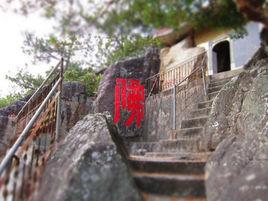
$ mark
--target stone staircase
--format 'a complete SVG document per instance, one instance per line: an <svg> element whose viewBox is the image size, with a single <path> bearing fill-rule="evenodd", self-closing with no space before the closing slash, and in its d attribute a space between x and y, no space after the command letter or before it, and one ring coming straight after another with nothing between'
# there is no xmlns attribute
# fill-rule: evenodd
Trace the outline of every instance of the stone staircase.
<svg viewBox="0 0 268 201"><path fill-rule="evenodd" d="M204 126L207 121L213 100L217 95L223 86L230 80L233 75L229 77L221 75L221 76L215 75L217 76L211 78L208 89L208 100L206 101L197 103L195 110L191 111L185 120L182 120L180 129L176 130L170 139L162 140L155 142L132 142L130 150L134 153L130 153L129 160L135 181L143 196L145 201L206 201L204 178L204 168L207 160L211 153L212 152L201 152L200 145L200 139L204 131ZM139 151L137 155L137 150Z"/></svg>

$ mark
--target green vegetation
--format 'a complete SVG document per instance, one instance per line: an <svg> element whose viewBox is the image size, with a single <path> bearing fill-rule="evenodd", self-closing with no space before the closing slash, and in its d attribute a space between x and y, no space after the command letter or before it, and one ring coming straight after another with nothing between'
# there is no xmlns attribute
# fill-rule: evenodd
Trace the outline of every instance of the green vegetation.
<svg viewBox="0 0 268 201"><path fill-rule="evenodd" d="M94 71L93 70L89 68L85 69L80 68L79 65L75 64L72 64L65 73L64 76L64 80L67 81L77 81L85 85L87 94L88 96L92 96L96 94L99 85L100 79L101 81L101 76L96 75Z"/></svg>
<svg viewBox="0 0 268 201"><path fill-rule="evenodd" d="M128 37L123 37L123 35L120 39L120 43L116 48L116 49L108 53L107 52L102 54L108 54L107 55L107 56L106 66L108 66L117 62L117 61L131 57L136 57L144 55L144 54L148 48L152 46L156 46L160 47L161 45L159 41L150 37L142 37L135 35L130 38ZM106 47L107 46L111 45L113 41L111 40L110 39L110 43L106 43ZM106 51L108 51L102 48L98 48Z"/></svg>
<svg viewBox="0 0 268 201"><path fill-rule="evenodd" d="M21 97L27 95L31 94L32 92L40 86L44 79L41 75L33 75L27 71L23 69L20 69L14 76L6 75L6 79L10 81L12 83L16 85L20 89L20 93L15 93L14 91L15 96L13 97L17 97L16 94L20 95ZM12 96L12 95L13 94L9 95Z"/></svg>
<svg viewBox="0 0 268 201"><path fill-rule="evenodd" d="M236 31L235 37L240 37L246 34L245 30L243 26L248 20L238 9L237 2L232 0L165 0L109 0L105 1L93 0L84 1L80 0L74 1L64 1L36 0L34 4L30 1L20 1L20 4L6 0L5 8L16 6L16 12L25 15L37 11L41 13L43 17L56 23L55 30L46 37L38 37L31 33L27 33L24 47L25 53L33 56L35 62L38 61L42 62L63 57L71 63L76 63L96 69L109 66L110 64L126 57L139 55L141 49L150 45L156 45L150 36L155 28L168 27L178 29L185 23L191 26L197 30L205 28L221 29L226 28L232 29ZM260 1L260 5L265 4L265 1Z"/></svg>
<svg viewBox="0 0 268 201"><path fill-rule="evenodd" d="M106 13L104 21L97 18L91 17L97 25L108 33L117 32L131 32L136 29L145 30L151 30L154 28L168 27L178 29L181 25L186 23L195 28L195 29L212 28L231 28L235 30L241 30L246 21L245 17L238 11L235 2L232 0L214 0L210 1L204 0L183 0L177 1L169 0L165 1L161 0L137 0L133 1L125 0L116 1L113 11Z"/></svg>
<svg viewBox="0 0 268 201"><path fill-rule="evenodd" d="M20 89L20 92L12 92L8 95L4 97L0 98L0 108L5 107L9 105L30 94L40 86L42 82L45 78L43 76L39 75L35 76L31 74L27 71L20 70L18 73L13 76L7 76L5 77ZM93 69L89 68L85 68L83 69L77 64L71 64L67 70L64 74L64 81L75 81L79 82L84 85L85 85L86 89L86 92L88 96L93 96L96 94L101 77L100 75L96 75Z"/></svg>
<svg viewBox="0 0 268 201"><path fill-rule="evenodd" d="M0 108L2 108L12 104L13 103L22 98L22 97L21 95L17 93L12 93L14 94L10 94L2 98L0 98Z"/></svg>

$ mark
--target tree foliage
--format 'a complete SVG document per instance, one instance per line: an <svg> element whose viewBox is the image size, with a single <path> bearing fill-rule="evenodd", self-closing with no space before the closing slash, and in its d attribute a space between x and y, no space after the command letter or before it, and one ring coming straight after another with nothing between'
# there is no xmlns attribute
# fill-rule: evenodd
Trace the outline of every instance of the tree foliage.
<svg viewBox="0 0 268 201"><path fill-rule="evenodd" d="M69 0L64 2L60 1L42 0L37 0L34 6L30 0L21 3L21 11L26 14L25 10L31 11L37 9L41 9L44 16L57 19L61 28L62 33L70 32L73 34L77 34L88 30L93 26L101 29L110 34L127 33L141 31L149 31L154 28L165 27L179 28L181 23L188 23L194 27L198 28L211 27L215 28L216 27L232 28L236 29L241 27L245 22L245 18L238 10L235 1L231 0L174 0L105 0L90 0L86 1L78 0L77 1Z"/></svg>
<svg viewBox="0 0 268 201"><path fill-rule="evenodd" d="M138 35L135 35L131 36L121 36L117 38L117 42L115 44L113 37L111 40L111 38L105 43L100 42L98 45L99 52L99 56L104 56L106 59L104 65L108 66L117 62L120 60L125 59L132 57L136 57L144 55L144 54L148 48L152 46L156 46L160 47L161 45L159 41L149 36L147 37L142 37ZM109 47L113 47L108 52Z"/></svg>
<svg viewBox="0 0 268 201"><path fill-rule="evenodd" d="M79 68L79 64L74 64L70 65L68 70L65 72L64 76L64 80L67 81L77 81L81 83L86 86L86 91L87 95L92 96L93 96L96 94L101 77L100 75L96 75L93 69L89 68L83 69L80 67Z"/></svg>
<svg viewBox="0 0 268 201"><path fill-rule="evenodd" d="M245 33L243 26L250 20L261 22L268 27L267 0L256 1L252 0L100 0L68 0L64 1L52 0L5 0L1 6L3 9L11 8L17 13L27 15L36 11L49 20L53 20L56 24L53 33L49 33L46 37L38 37L31 33L27 33L25 39L24 52L32 56L34 62L48 62L53 59L59 59L63 56L70 67L68 71L65 75L66 79L72 81L79 81L87 85L89 94L93 94L96 88L96 84L100 78L94 75L92 69L97 69L108 66L117 61L124 58L141 54L145 48L151 45L159 45L159 43L151 38L152 33L156 28L169 27L175 29L179 29L185 23L197 30L205 28L221 29L224 28L233 29L239 37ZM22 87L24 91L31 90L37 86L41 79L25 73L20 72L14 77L7 78Z"/></svg>
<svg viewBox="0 0 268 201"><path fill-rule="evenodd" d="M95 94L97 90L98 85L101 79L101 76L96 75L95 71L91 68L81 68L79 63L73 63L69 65L69 67L64 74L64 81L77 81L85 85L87 93L87 95L91 96ZM30 94L39 87L45 78L45 76L37 75L36 76L32 74L25 70L20 69L19 72L12 76L6 76L6 80L7 79L12 82L11 83L16 85L20 90L20 92L14 92L7 96L7 100L11 100L25 96ZM47 75L49 72L48 70Z"/></svg>
<svg viewBox="0 0 268 201"><path fill-rule="evenodd" d="M12 93L8 95L7 96L0 98L0 108L2 108L12 104L13 103L22 98L21 94L17 93Z"/></svg>
<svg viewBox="0 0 268 201"><path fill-rule="evenodd" d="M40 86L44 79L43 76L39 75L34 75L30 73L27 70L21 69L14 75L6 75L6 79L10 81L18 87L20 88L20 92L15 92L15 93L14 97L13 95L10 95L7 97L12 98L12 97L14 98L19 96L15 95L18 94L21 96L29 95L30 94Z"/></svg>
<svg viewBox="0 0 268 201"><path fill-rule="evenodd" d="M135 55L134 51L129 51L130 49L137 50L138 53L142 48L137 45L142 39L146 45L152 42L152 38L147 37L152 35L152 31L156 28L168 27L178 29L186 23L196 29L211 28L225 28L234 29L239 36L246 34L243 26L247 21L250 15L243 15L245 6L241 6L243 2L252 2L252 0L156 0L75 0L58 1L54 0L27 0L23 1L17 0L7 0L9 6L14 4L13 8L18 13L26 15L35 11L42 13L42 16L48 19L52 19L56 24L54 32L45 38L38 38L31 34L26 35L25 52L32 55L35 59L39 61L62 57L71 63L77 63L94 68L101 68L109 65L113 62L128 56ZM266 5L264 0L254 4L250 4L252 8L256 7L259 10Z"/></svg>
<svg viewBox="0 0 268 201"><path fill-rule="evenodd" d="M145 44L153 40L149 37L155 28L164 27L170 27L175 29L179 29L181 25L186 23L198 30L205 27L220 28L231 28L235 30L239 33L244 33L243 26L247 20L237 8L235 1L231 0L153 0L90 0L86 1L82 0L68 0L64 1L48 0L38 0L34 1L30 0L21 1L17 0L7 0L10 5L16 5L16 12L21 13L26 15L35 11L41 12L43 17L50 19L56 22L55 31L45 39L28 34L26 40L26 52L33 55L38 60L46 60L63 56L66 60L74 63L78 62L94 68L100 68L111 64L111 61L122 59L122 56L129 56L133 55L134 51L129 51L129 44L133 45L132 49L136 49L138 53L141 48L137 48L136 42L142 41L136 38L138 34ZM123 42L126 46L121 46ZM95 37L96 35L101 37Z"/></svg>

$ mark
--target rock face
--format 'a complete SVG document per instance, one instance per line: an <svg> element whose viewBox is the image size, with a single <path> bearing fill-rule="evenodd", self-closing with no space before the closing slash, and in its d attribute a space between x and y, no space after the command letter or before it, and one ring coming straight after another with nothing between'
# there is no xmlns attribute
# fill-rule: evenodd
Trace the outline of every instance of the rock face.
<svg viewBox="0 0 268 201"><path fill-rule="evenodd" d="M62 102L63 100L62 107L62 120L61 131L62 135L64 135L81 119L86 115L93 112L93 98L86 95L86 87L78 82L67 82L63 84Z"/></svg>
<svg viewBox="0 0 268 201"><path fill-rule="evenodd" d="M114 90L116 83L116 78L135 79L140 80L142 84L145 84L145 80L149 77L159 72L160 64L159 53L159 49L155 48L151 48L148 52L145 57L137 58L124 61L118 63L110 67L106 70L104 74L103 79L100 84L98 92L98 95L96 99L94 108L95 112L101 112L107 111L114 116ZM133 136L137 135L140 132L134 127L127 129L123 126L119 126L120 130L120 134L124 135ZM121 114L121 115L125 121L129 114Z"/></svg>
<svg viewBox="0 0 268 201"><path fill-rule="evenodd" d="M212 111L210 115L205 134L205 147L209 149L216 149L206 166L207 181L206 182L207 196L209 201L236 201L240 200L255 201L263 201L267 200L268 194L268 177L267 173L268 165L268 58L263 58L263 53L260 60L260 54L256 54L256 58L251 61L246 71L235 78L224 87L216 98L212 106Z"/></svg>
<svg viewBox="0 0 268 201"><path fill-rule="evenodd" d="M41 184L41 187L34 200L39 201L98 201L138 201L142 200L134 184L131 176L124 161L120 154L122 150L116 148L116 145L111 136L118 135L114 126L107 127L107 122L112 122L111 118L107 119L104 115L100 114L86 116L73 127L58 148L55 154L48 163L45 170ZM109 128L111 132L110 135Z"/></svg>
<svg viewBox="0 0 268 201"><path fill-rule="evenodd" d="M8 143L10 139L13 135L15 123L14 124L16 114L18 113L29 98L29 96L26 97L20 100L9 106L0 109L0 143L0 156L5 153L5 151L9 143Z"/></svg>
<svg viewBox="0 0 268 201"><path fill-rule="evenodd" d="M205 49L200 47L193 47L193 42L191 38L192 37L187 37L178 43L170 47L163 48L160 53L161 63L160 71L164 71L175 67L181 64L190 58L198 55L205 51Z"/></svg>

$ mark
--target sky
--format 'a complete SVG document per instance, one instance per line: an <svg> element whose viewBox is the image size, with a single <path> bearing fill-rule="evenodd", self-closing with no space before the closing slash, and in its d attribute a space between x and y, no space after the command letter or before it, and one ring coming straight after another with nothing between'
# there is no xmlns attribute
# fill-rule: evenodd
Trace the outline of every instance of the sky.
<svg viewBox="0 0 268 201"><path fill-rule="evenodd" d="M9 12L4 12L0 10L0 97L9 94L14 87L10 82L5 79L5 75L14 75L18 70L20 68L24 67L27 62L29 65L28 70L35 74L43 74L51 65L32 66L31 63L31 57L27 56L22 52L22 48L24 39L24 33L26 30L31 32L35 32L39 36L45 35L51 31L53 26L51 22L47 21L39 16L38 14L30 15L26 17Z"/></svg>

